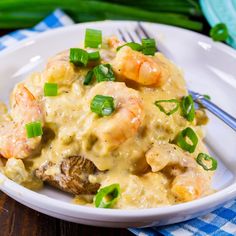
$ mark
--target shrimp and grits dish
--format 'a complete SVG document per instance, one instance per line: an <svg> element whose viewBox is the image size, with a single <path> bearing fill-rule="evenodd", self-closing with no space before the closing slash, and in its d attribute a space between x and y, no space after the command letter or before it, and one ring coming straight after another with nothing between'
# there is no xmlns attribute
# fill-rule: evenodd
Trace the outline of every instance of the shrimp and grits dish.
<svg viewBox="0 0 236 236"><path fill-rule="evenodd" d="M195 108L193 98L188 93L181 70L157 50L155 40L148 38L143 39L141 43L123 42L114 36L105 38L100 30L92 29L86 29L84 42L79 47L71 48L60 53L49 59L43 71L34 73L15 86L10 97L10 105L9 109L1 102L0 107L0 171L10 179L28 188L36 191L42 188L45 183L72 195L74 203L93 207L122 209L151 208L167 205L172 205L201 198L214 192L211 186L211 181L217 166L217 161L210 156L203 141L204 137L202 126L206 124L208 119L202 106Z"/></svg>

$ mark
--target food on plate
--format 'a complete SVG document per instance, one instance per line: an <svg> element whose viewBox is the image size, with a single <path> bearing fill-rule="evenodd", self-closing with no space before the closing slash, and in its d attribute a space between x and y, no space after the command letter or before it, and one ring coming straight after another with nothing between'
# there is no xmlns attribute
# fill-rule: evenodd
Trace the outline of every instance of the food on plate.
<svg viewBox="0 0 236 236"><path fill-rule="evenodd" d="M20 159L28 157L32 154L37 151L41 140L41 136L38 136L33 139L29 139L26 134L27 130L24 126L36 120L42 124L44 119L42 110L43 108L41 102L35 98L33 94L22 84L18 84L15 88L12 94L11 101L11 113L9 117L8 116L4 117L7 118L0 123L0 153L3 157L8 158L14 157Z"/></svg>
<svg viewBox="0 0 236 236"><path fill-rule="evenodd" d="M195 110L193 98L188 94L181 70L177 67L161 53L156 51L156 44L154 39L143 39L140 44L132 42L126 43L113 36L108 38L102 37L101 30L86 29L84 47L74 47L57 54L49 59L43 71L34 73L14 87L11 95L9 112L4 104L0 104L0 169L7 177L20 184L34 190L42 188L44 183L55 187L74 196L75 203L102 208L149 208L191 201L212 194L211 181L218 164L215 159L209 155L204 143L204 134L202 127L208 120L205 111L200 107Z"/></svg>

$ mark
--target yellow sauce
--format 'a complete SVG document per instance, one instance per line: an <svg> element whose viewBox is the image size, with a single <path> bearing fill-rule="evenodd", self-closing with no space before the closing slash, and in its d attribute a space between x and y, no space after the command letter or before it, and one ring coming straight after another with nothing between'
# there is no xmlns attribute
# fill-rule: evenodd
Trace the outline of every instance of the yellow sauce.
<svg viewBox="0 0 236 236"><path fill-rule="evenodd" d="M64 85L60 87L58 96L52 97L43 97L43 74L37 73L28 78L25 84L33 94L43 101L45 112L45 125L44 129L46 133L50 138L47 142L43 143L41 153L36 156L23 160L29 173L33 173L38 167L47 161L58 163L64 158L75 155L80 155L92 161L100 171L105 171L100 174L90 176L90 181L100 183L102 187L115 183L119 183L121 187L121 197L113 208L147 208L165 205L171 205L181 201L176 198L171 191L171 180L168 175L160 171L153 173L145 158L145 153L152 147L154 143L158 144L172 142L176 137L178 133L186 127L192 127L198 135L199 139L199 143L194 153L190 154L194 159L199 152L206 152L206 148L202 142L203 134L201 127L188 122L181 114L180 110L169 116L160 111L154 104L155 100L170 99L180 99L187 94L186 86L181 71L160 53L157 53L154 59L162 62L167 65L169 74L168 81L161 87L154 88L134 85L133 83L127 82L126 84L137 90L143 102L143 107L145 116L143 121L136 134L114 149L98 141L94 142L94 131L100 122L109 122L109 117L99 117L89 109L91 100L88 99L88 93L94 85L88 86L83 85L84 77L87 71L86 69L79 70L75 70L75 80L70 84ZM86 204L92 206L91 201L91 197L77 196L75 202L81 204ZM105 50L102 52L104 61L109 61L115 54ZM50 169L48 174L59 173L59 164ZM203 173L209 176L207 186L210 185L211 177L212 173ZM116 126L118 130L122 122Z"/></svg>

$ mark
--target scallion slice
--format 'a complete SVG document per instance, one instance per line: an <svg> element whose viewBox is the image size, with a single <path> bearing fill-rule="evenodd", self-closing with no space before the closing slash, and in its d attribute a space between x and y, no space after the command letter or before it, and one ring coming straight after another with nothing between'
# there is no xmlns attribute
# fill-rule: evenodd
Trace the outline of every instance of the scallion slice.
<svg viewBox="0 0 236 236"><path fill-rule="evenodd" d="M204 170L211 171L213 171L217 169L217 164L218 166L217 160L214 159L214 158L210 156L205 153L199 153L196 159L197 163L201 166L202 166ZM207 162L211 162L211 166L209 167L207 164Z"/></svg>
<svg viewBox="0 0 236 236"><path fill-rule="evenodd" d="M27 138L31 138L35 137L40 136L43 134L42 126L40 122L32 122L30 123L29 123L25 125L27 136Z"/></svg>
<svg viewBox="0 0 236 236"><path fill-rule="evenodd" d="M143 54L148 55L154 55L157 50L156 45L156 43L154 39L148 38L146 39L142 39L142 43L143 51L142 49Z"/></svg>
<svg viewBox="0 0 236 236"><path fill-rule="evenodd" d="M181 106L183 115L187 120L191 122L192 121L194 120L195 114L194 102L192 97L193 96L189 95L185 97L184 96L181 102Z"/></svg>
<svg viewBox="0 0 236 236"><path fill-rule="evenodd" d="M94 74L95 73L91 70L90 72L89 70L85 77L83 84L84 85L89 85L91 82L93 78Z"/></svg>
<svg viewBox="0 0 236 236"><path fill-rule="evenodd" d="M85 43L84 41L85 47L94 48L98 48L102 43L102 31L93 29L86 29L85 38Z"/></svg>
<svg viewBox="0 0 236 236"><path fill-rule="evenodd" d="M92 52L88 54L90 62L91 60L94 61L100 60L100 55L99 51L95 51L97 52Z"/></svg>
<svg viewBox="0 0 236 236"><path fill-rule="evenodd" d="M143 52L144 55L149 55L154 56L156 51L156 49L154 48L143 48L142 52Z"/></svg>
<svg viewBox="0 0 236 236"><path fill-rule="evenodd" d="M212 100L211 99L210 95L204 94L203 97L208 100Z"/></svg>
<svg viewBox="0 0 236 236"><path fill-rule="evenodd" d="M98 208L111 208L117 201L121 194L120 187L120 185L118 184L113 184L108 186L107 186L103 188L99 189L98 193L95 195L94 200L95 206Z"/></svg>
<svg viewBox="0 0 236 236"><path fill-rule="evenodd" d="M169 100L159 100L155 102L155 104L160 110L162 112L169 116L170 115L174 113L178 110L179 106L179 101L176 99L171 99ZM171 104L171 103L175 104L175 107L168 111L160 104L162 103L167 103Z"/></svg>
<svg viewBox="0 0 236 236"><path fill-rule="evenodd" d="M182 148L182 149L191 153L193 153L194 152L196 147L198 143L198 138L194 131L189 127L187 127L187 128L181 131L177 137L177 145ZM190 140L192 144L189 144L187 139L186 138Z"/></svg>
<svg viewBox="0 0 236 236"><path fill-rule="evenodd" d="M117 47L116 51L119 51L122 47L127 46L134 50L135 51L142 51L143 47L141 44L133 42L128 42L130 43L127 43L118 47Z"/></svg>
<svg viewBox="0 0 236 236"><path fill-rule="evenodd" d="M210 34L211 38L215 41L225 41L229 36L228 30L226 25L223 23L220 23L216 24L212 29L211 27Z"/></svg>
<svg viewBox="0 0 236 236"><path fill-rule="evenodd" d="M58 94L58 84L54 83L45 83L44 86L44 96L57 96Z"/></svg>
<svg viewBox="0 0 236 236"><path fill-rule="evenodd" d="M114 72L113 74L112 68L110 64L101 64L99 65L98 65L93 69L95 77L96 77L97 82L108 81L114 81L115 79Z"/></svg>
<svg viewBox="0 0 236 236"><path fill-rule="evenodd" d="M142 46L145 48L156 48L156 44L154 39L150 38L145 38L147 39L142 39Z"/></svg>
<svg viewBox="0 0 236 236"><path fill-rule="evenodd" d="M90 106L91 111L99 115L100 116L108 116L112 114L115 109L114 103L114 99L113 97L100 95L96 95L92 100Z"/></svg>
<svg viewBox="0 0 236 236"><path fill-rule="evenodd" d="M82 49L78 48L70 48L70 62L77 66L86 66L88 62L89 59L88 52Z"/></svg>

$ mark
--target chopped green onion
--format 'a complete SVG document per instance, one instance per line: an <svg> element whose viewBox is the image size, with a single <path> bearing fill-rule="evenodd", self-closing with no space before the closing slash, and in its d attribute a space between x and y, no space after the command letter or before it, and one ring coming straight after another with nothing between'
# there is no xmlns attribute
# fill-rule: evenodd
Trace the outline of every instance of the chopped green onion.
<svg viewBox="0 0 236 236"><path fill-rule="evenodd" d="M135 51L142 51L143 47L141 44L133 42L128 42L130 43L127 43L121 46L117 47L116 51L119 51L122 47L127 46L134 50Z"/></svg>
<svg viewBox="0 0 236 236"><path fill-rule="evenodd" d="M95 73L91 70L90 72L89 70L85 77L85 79L83 83L83 85L89 85L91 82L93 78L94 74Z"/></svg>
<svg viewBox="0 0 236 236"><path fill-rule="evenodd" d="M170 115L174 113L178 110L179 106L179 104L178 100L174 99L169 99L171 100L159 100L155 102L155 104L160 110L162 112L169 116ZM164 110L166 109L160 104L163 103L174 103L175 105L176 106L172 109L168 111Z"/></svg>
<svg viewBox="0 0 236 236"><path fill-rule="evenodd" d="M86 29L85 38L85 43L84 41L85 47L94 48L98 48L102 43L102 31L93 29Z"/></svg>
<svg viewBox="0 0 236 236"><path fill-rule="evenodd" d="M142 49L143 54L148 55L154 55L157 50L155 40L150 38L146 39L142 39L142 41L143 51Z"/></svg>
<svg viewBox="0 0 236 236"><path fill-rule="evenodd" d="M183 115L188 121L193 121L195 116L195 112L194 103L193 99L191 95L189 95L185 97L184 96L181 102L181 106Z"/></svg>
<svg viewBox="0 0 236 236"><path fill-rule="evenodd" d="M97 81L99 82L106 81L114 81L115 79L114 74L112 70L112 68L110 64L101 64L97 66L93 69L94 73L95 76Z"/></svg>
<svg viewBox="0 0 236 236"><path fill-rule="evenodd" d="M211 27L210 34L211 38L215 41L225 41L228 37L229 35L227 27L224 23L220 23L216 24L212 29Z"/></svg>
<svg viewBox="0 0 236 236"><path fill-rule="evenodd" d="M191 128L187 127L186 129L182 130L179 134L177 138L177 145L182 148L182 149L191 153L193 153L194 152L198 142L198 138L194 131ZM189 144L186 140L187 137L191 142L193 144Z"/></svg>
<svg viewBox="0 0 236 236"><path fill-rule="evenodd" d="M27 138L31 138L35 137L40 136L43 134L42 126L40 122L32 122L30 123L29 123L25 125L27 136Z"/></svg>
<svg viewBox="0 0 236 236"><path fill-rule="evenodd" d="M142 39L142 46L145 48L156 48L156 43L154 39L150 38L145 38L147 39Z"/></svg>
<svg viewBox="0 0 236 236"><path fill-rule="evenodd" d="M90 106L91 111L99 115L100 116L108 116L112 114L115 109L114 103L114 99L113 97L100 95L96 95L92 100Z"/></svg>
<svg viewBox="0 0 236 236"><path fill-rule="evenodd" d="M199 21L201 18L192 19L188 16L200 16L202 15L199 3L195 0L150 0L145 1L129 0L131 1L123 0L102 1L98 0L89 1L75 0L62 1L56 0L34 0L36 1L28 0L2 0L0 3L0 28L13 29L31 27L37 22L48 14L49 12L58 7L68 12L75 22L82 22L95 21L109 19L125 19L145 21L176 25L180 27L185 27L194 30L201 31L203 24Z"/></svg>
<svg viewBox="0 0 236 236"><path fill-rule="evenodd" d="M100 55L99 51L94 52L89 53L88 57L89 55L89 60L95 61L100 60Z"/></svg>
<svg viewBox="0 0 236 236"><path fill-rule="evenodd" d="M54 83L45 83L44 86L44 96L57 96L58 94L58 84Z"/></svg>
<svg viewBox="0 0 236 236"><path fill-rule="evenodd" d="M156 49L154 48L143 48L142 52L143 52L144 55L150 55L154 56L156 51Z"/></svg>
<svg viewBox="0 0 236 236"><path fill-rule="evenodd" d="M211 97L209 95L205 94L204 93L203 97L208 100L211 100Z"/></svg>
<svg viewBox="0 0 236 236"><path fill-rule="evenodd" d="M199 153L196 159L196 160L199 165L203 167L203 169L208 171L210 171L208 170L213 171L217 169L217 160L216 160L212 157L208 155L205 153ZM211 162L211 166L210 167L204 163L204 161L207 162L211 161L209 162Z"/></svg>
<svg viewBox="0 0 236 236"><path fill-rule="evenodd" d="M89 59L88 52L82 49L78 48L70 48L70 62L77 66L86 66L88 62Z"/></svg>
<svg viewBox="0 0 236 236"><path fill-rule="evenodd" d="M110 185L100 189L94 198L94 202L96 207L99 208L111 208L117 201L120 196L120 185L118 184L114 184Z"/></svg>

